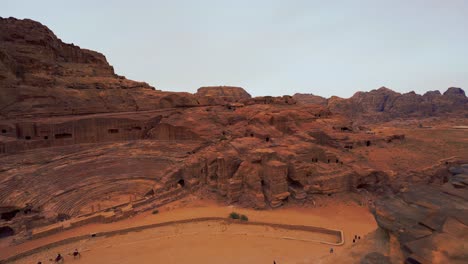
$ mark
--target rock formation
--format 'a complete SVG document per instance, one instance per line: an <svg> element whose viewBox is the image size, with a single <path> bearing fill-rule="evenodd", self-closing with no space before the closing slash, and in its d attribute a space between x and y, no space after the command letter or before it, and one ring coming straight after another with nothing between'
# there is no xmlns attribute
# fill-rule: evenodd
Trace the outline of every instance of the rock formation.
<svg viewBox="0 0 468 264"><path fill-rule="evenodd" d="M293 95L293 98L298 102L302 104L316 104L320 105L327 106L327 99L323 97L312 94L305 94L297 93Z"/></svg>
<svg viewBox="0 0 468 264"><path fill-rule="evenodd" d="M438 91L431 91L427 92L423 95L419 95L414 92L401 94L385 87L367 92L357 92L350 98L346 99L334 96L328 99L311 94L296 94L292 97L300 104L317 104L327 106L332 112L347 116L356 121L367 123L383 122L398 118L420 118L436 116L451 116L466 117L468 114L468 99L461 88L450 87L442 94Z"/></svg>
<svg viewBox="0 0 468 264"><path fill-rule="evenodd" d="M468 164L450 167L452 174L446 183L441 186L418 185L412 186L406 191L392 197L382 198L375 203L374 213L380 227L389 232L391 236L396 237L406 258L406 263L465 263L468 258L467 248L468 226Z"/></svg>
<svg viewBox="0 0 468 264"><path fill-rule="evenodd" d="M313 95L251 97L243 88L224 86L199 88L196 94L157 91L148 84L129 80L116 74L102 54L62 42L46 27L34 20L0 19L0 236L18 235L24 239L34 236L36 228L72 218L74 225L95 221L112 221L174 201L190 193L214 195L229 204L259 208L275 208L288 203L313 203L316 196L357 191L366 195L392 195L386 199L376 202L375 213L380 226L398 238L404 250L416 258L437 250L426 245L447 241L446 234L458 236L463 229L466 198L463 193L466 183L465 167L452 169L453 177L441 172L451 162L466 154L466 145L452 145L449 149L433 140L420 141L414 136L355 124L354 120L379 121L401 116L462 115L466 112L467 99L462 89L451 88L444 93L429 92L422 96L412 93L403 95L384 88L365 93L357 93L349 99L331 98L327 100ZM418 156L407 149L430 145L430 152ZM447 259L452 260L465 256L456 248L447 250ZM399 157L400 152L413 154L409 163ZM382 258L374 254L367 257L364 263ZM425 186L429 184L441 184L448 181L441 189ZM421 189L411 189L412 184L426 184ZM427 159L434 166L426 170ZM431 201L436 196L439 202ZM409 188L407 192L396 194Z"/></svg>
<svg viewBox="0 0 468 264"><path fill-rule="evenodd" d="M247 93L244 89L240 87L224 86L213 86L211 87L202 87L198 89L196 95L200 97L208 97L214 100L223 100L227 102L238 102L244 99L250 99L251 95Z"/></svg>
<svg viewBox="0 0 468 264"><path fill-rule="evenodd" d="M128 80L124 77L114 73L113 67L108 64L104 55L94 51L83 49L72 44L65 44L52 33L48 28L37 22L28 19L22 20L11 18L0 18L0 115L5 117L65 115L74 114L86 114L108 112L139 111L163 108L197 105L197 101L193 95L186 93L169 93L157 91L146 83Z"/></svg>
<svg viewBox="0 0 468 264"><path fill-rule="evenodd" d="M438 91L428 92L421 96L413 92L402 94L393 91L385 87L367 92L358 92L348 99L333 97L328 100L328 106L332 112L342 114L357 119L369 122L380 121L387 121L394 118L425 117L444 115L455 115L463 117L467 114L468 107L468 100L463 90L459 88L449 88L443 95Z"/></svg>

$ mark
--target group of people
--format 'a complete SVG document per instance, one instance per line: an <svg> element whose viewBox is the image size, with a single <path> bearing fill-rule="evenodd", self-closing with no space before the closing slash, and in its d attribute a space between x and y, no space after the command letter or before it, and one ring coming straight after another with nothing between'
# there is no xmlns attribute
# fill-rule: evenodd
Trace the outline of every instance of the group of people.
<svg viewBox="0 0 468 264"><path fill-rule="evenodd" d="M59 252L56 257L54 258L56 259L50 259L50 261L54 261L56 263L62 263L64 262L64 258ZM70 256L71 254L74 258L74 259L82 257L80 253L76 248L73 253L69 254ZM36 264L42 264L42 261L40 261Z"/></svg>
<svg viewBox="0 0 468 264"><path fill-rule="evenodd" d="M354 235L353 242L353 244L357 242L357 241L361 239L361 237L357 235ZM332 248L331 247L329 252L331 253L334 253L334 249Z"/></svg>
<svg viewBox="0 0 468 264"><path fill-rule="evenodd" d="M361 239L361 237L357 235L355 235L353 239L353 243L357 243L356 242Z"/></svg>

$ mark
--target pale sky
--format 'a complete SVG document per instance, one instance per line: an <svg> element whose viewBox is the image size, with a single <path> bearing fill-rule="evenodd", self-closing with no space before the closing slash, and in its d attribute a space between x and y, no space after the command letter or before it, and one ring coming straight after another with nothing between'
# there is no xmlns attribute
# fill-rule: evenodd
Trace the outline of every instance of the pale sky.
<svg viewBox="0 0 468 264"><path fill-rule="evenodd" d="M348 97L358 90L367 91L384 86L400 92L438 90L444 91L451 86L468 88L468 0L378 0L320 1L229 0L186 0L151 1L137 0L128 1L84 0L67 1L61 0L0 0L0 17L30 18L45 24L63 41L103 53L118 74L134 80L145 81L162 90L195 92L198 87L210 85L228 85L241 86L254 96L293 94L297 92L312 93L327 97L334 95Z"/></svg>

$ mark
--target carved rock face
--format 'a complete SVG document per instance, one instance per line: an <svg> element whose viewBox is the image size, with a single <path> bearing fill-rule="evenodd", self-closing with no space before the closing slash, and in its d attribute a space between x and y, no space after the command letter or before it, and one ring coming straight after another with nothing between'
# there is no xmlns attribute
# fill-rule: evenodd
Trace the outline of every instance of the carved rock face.
<svg viewBox="0 0 468 264"><path fill-rule="evenodd" d="M113 67L109 65L104 55L94 51L83 49L72 44L65 44L59 39L45 26L32 20L19 20L12 18L0 19L0 114L7 117L42 116L101 113L151 110L165 108L193 106L198 105L196 98L190 93L172 93L157 91L147 83L128 80L124 77L115 74Z"/></svg>

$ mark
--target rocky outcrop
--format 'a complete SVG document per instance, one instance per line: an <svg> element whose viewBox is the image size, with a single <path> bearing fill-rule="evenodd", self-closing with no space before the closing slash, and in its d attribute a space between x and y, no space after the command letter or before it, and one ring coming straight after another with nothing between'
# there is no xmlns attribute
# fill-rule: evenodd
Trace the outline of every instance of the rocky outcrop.
<svg viewBox="0 0 468 264"><path fill-rule="evenodd" d="M421 117L437 116L442 114L447 115L464 116L467 112L468 100L463 90L459 88L449 88L443 95L436 91L428 92L422 96L412 92L401 94L393 91L385 87L367 92L358 92L348 99L333 97L328 100L328 106L331 111L335 113L339 113L359 120L368 122L377 121L387 121L394 118Z"/></svg>
<svg viewBox="0 0 468 264"><path fill-rule="evenodd" d="M323 97L312 94L307 94L297 93L292 96L294 100L301 104L314 104L326 106L327 104L327 99Z"/></svg>
<svg viewBox="0 0 468 264"><path fill-rule="evenodd" d="M414 221L421 221L432 211L424 209L414 214L413 207L427 207L432 201L420 203L429 192L448 205L436 203L436 207L447 208L447 216L464 223L457 210L465 206L448 200L447 195L460 196L466 185L466 173L463 167L452 169L453 177L442 173L432 177L412 164L404 166L404 159L390 160L385 156L395 151L411 152L406 147L416 144L432 144L431 140L406 143L406 135L383 131L376 133L365 127L353 124L349 117L375 117L398 116L404 113L417 115L421 113L445 113L466 105L466 97L461 89L451 88L446 93L430 92L422 97L413 93L402 95L386 89L357 94L350 99L331 98L326 105L310 104L300 96L252 97L240 87L201 87L196 94L157 91L148 85L117 76L102 54L63 43L46 27L32 20L0 19L0 195L0 228L8 235L69 218L83 217L112 211L123 217L128 216L128 208L146 210L179 199L190 192L214 195L222 201L255 208L275 208L290 202L306 203L316 196L355 191L380 195L405 189L410 184L447 183L449 189L439 194L437 190L420 188L376 204L376 215L381 226L403 238L401 244L410 247L410 243L431 234L444 231L437 226L447 224L447 233L460 227L450 219L440 224L436 213L432 231L416 225ZM446 157L451 151L436 153L438 159ZM411 158L419 162L422 158L413 152ZM442 149L438 142L432 152Z"/></svg>
<svg viewBox="0 0 468 264"><path fill-rule="evenodd" d="M228 102L238 102L245 99L250 99L251 95L244 90L244 89L240 87L226 86L212 86L208 87L202 87L197 90L196 96L200 98L200 100L206 101L212 104L220 104Z"/></svg>
<svg viewBox="0 0 468 264"><path fill-rule="evenodd" d="M447 183L440 186L417 185L411 187L406 191L393 197L389 197L378 200L375 204L374 212L378 225L391 235L397 238L406 257L407 263L464 263L468 257L466 250L466 238L468 234L468 183L465 176L468 171L467 164L450 169L453 174Z"/></svg>
<svg viewBox="0 0 468 264"><path fill-rule="evenodd" d="M124 77L115 74L113 67L109 65L104 55L97 52L81 48L75 45L64 43L58 38L45 26L39 23L28 19L20 20L13 18L0 18L0 115L7 117L82 114L109 112L139 111L172 107L195 106L199 104L193 95L186 93L170 93L158 91L146 83L128 80Z"/></svg>

